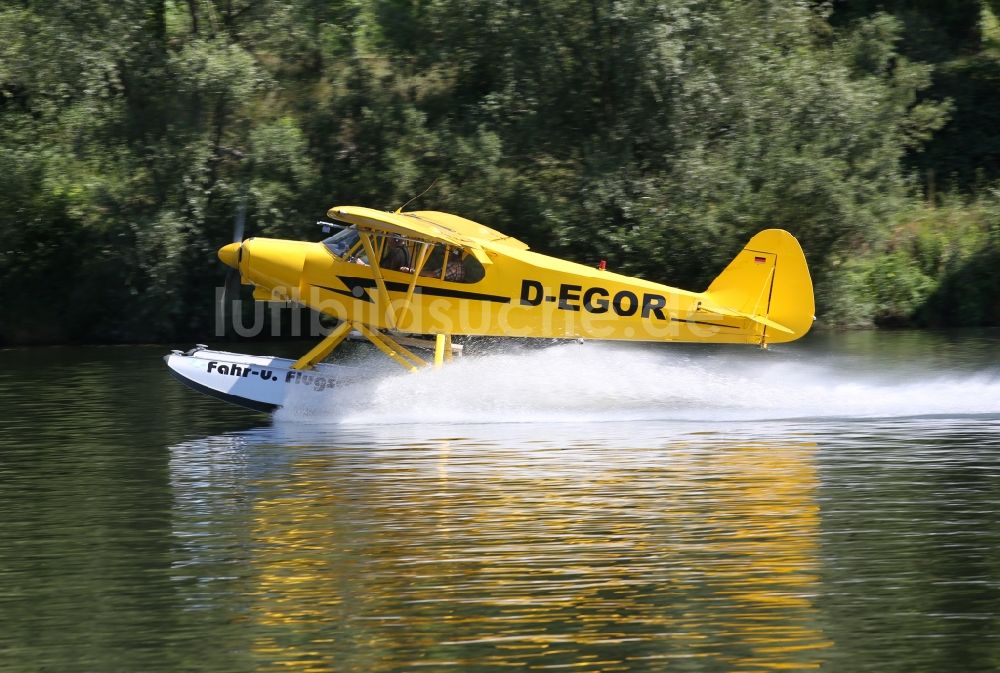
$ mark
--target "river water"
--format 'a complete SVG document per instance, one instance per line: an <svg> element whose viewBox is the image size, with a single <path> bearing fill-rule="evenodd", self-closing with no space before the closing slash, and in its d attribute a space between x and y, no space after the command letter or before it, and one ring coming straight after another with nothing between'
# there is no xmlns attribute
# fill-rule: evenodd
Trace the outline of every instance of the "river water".
<svg viewBox="0 0 1000 673"><path fill-rule="evenodd" d="M1000 670L1000 333L996 332L822 334L767 351L595 344L484 352L436 373L398 374L370 361L377 379L278 412L273 418L225 405L187 390L167 376L160 346L0 350L0 670L76 672L279 671L717 671L960 672ZM368 364L366 352L356 348L351 360Z"/></svg>

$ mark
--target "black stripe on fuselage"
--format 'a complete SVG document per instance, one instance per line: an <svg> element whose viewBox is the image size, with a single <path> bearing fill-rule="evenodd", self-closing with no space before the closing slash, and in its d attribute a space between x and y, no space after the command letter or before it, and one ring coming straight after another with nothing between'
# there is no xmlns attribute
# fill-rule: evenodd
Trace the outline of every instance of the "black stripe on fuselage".
<svg viewBox="0 0 1000 673"><path fill-rule="evenodd" d="M362 292L361 296L357 296L350 290L346 290L335 288L319 285L312 285L315 287L344 295L345 296L358 299L369 302L373 301L366 292Z"/></svg>
<svg viewBox="0 0 1000 673"><path fill-rule="evenodd" d="M735 326L704 321L682 319L678 318L671 318L671 321L685 323L719 327L723 328L736 329L740 329L740 326Z"/></svg>
<svg viewBox="0 0 1000 673"><path fill-rule="evenodd" d="M495 302L500 303L510 303L510 297L486 294L462 290L417 285L414 290L414 294ZM345 290L314 284L313 286L367 301L372 301L366 293L359 297L354 293L354 288L372 289L378 285L373 278L337 276L350 290ZM393 281L384 281L387 291L405 292L409 289L409 284Z"/></svg>

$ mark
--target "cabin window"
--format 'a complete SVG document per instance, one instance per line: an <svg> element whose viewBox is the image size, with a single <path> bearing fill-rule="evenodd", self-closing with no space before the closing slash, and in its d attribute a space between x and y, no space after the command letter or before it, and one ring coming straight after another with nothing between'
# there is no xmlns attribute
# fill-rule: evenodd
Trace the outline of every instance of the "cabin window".
<svg viewBox="0 0 1000 673"><path fill-rule="evenodd" d="M396 271L409 267L412 256L412 244L400 236L393 234L389 235L372 235L371 239L373 248L382 268ZM322 241L329 251L337 257L346 261L369 265L368 256L356 227L352 226L344 229Z"/></svg>
<svg viewBox="0 0 1000 673"><path fill-rule="evenodd" d="M478 282L484 278L486 273L483 264L473 254L466 252L462 260L464 271L464 278L462 282L469 283L474 283Z"/></svg>
<svg viewBox="0 0 1000 673"><path fill-rule="evenodd" d="M424 277L432 277L449 282L466 283L477 283L485 277L485 268L473 254L461 248L437 244L432 249L420 275ZM394 271L410 272L418 256L420 244L394 234L372 236L372 245L381 268ZM356 227L351 226L322 241L329 251L340 259L367 265L369 260Z"/></svg>

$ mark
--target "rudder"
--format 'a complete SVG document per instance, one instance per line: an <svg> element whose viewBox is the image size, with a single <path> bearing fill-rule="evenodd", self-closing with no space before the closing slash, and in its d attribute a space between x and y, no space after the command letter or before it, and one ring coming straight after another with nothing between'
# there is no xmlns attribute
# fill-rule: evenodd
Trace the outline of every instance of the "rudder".
<svg viewBox="0 0 1000 673"><path fill-rule="evenodd" d="M705 308L710 311L716 306L720 313L744 316L760 324L763 338L771 343L792 341L806 334L812 326L815 310L812 283L805 257L797 240L789 232L778 229L767 229L756 234L705 291Z"/></svg>

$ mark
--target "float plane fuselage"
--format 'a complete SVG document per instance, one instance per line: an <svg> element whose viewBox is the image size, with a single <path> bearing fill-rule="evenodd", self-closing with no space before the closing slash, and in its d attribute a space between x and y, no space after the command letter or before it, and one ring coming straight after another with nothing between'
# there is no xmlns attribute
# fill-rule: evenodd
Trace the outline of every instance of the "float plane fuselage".
<svg viewBox="0 0 1000 673"><path fill-rule="evenodd" d="M805 260L796 238L777 228L758 233L704 292L692 292L539 254L518 240L464 218L436 211L386 212L360 207L333 207L328 215L351 226L320 243L254 238L222 247L219 258L239 271L243 283L253 285L255 299L297 302L329 316L376 331L422 335L471 335L620 340L766 344L791 341L808 332L813 320L813 290Z"/></svg>

